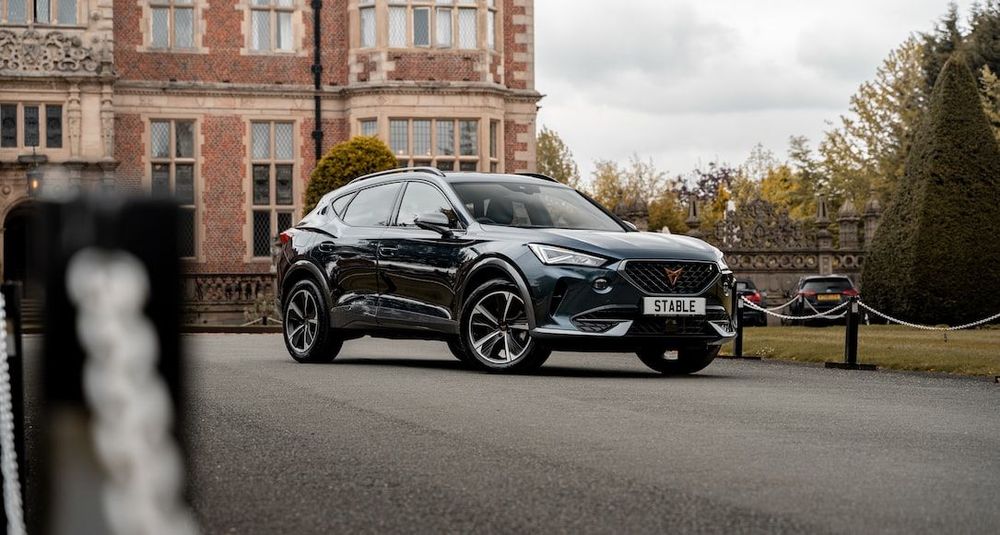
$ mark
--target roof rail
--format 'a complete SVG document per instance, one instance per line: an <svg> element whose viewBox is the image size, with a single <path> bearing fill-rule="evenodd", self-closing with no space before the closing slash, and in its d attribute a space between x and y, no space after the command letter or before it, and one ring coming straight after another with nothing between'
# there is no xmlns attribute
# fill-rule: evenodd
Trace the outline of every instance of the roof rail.
<svg viewBox="0 0 1000 535"><path fill-rule="evenodd" d="M348 184L372 178L407 172L419 172L430 173L442 177L447 176L440 170L433 167L422 166L420 167L415 167L397 168L365 175L356 178L350 181Z"/></svg>
<svg viewBox="0 0 1000 535"><path fill-rule="evenodd" d="M524 172L517 172L516 175L536 178L553 182L559 182L552 177L540 173Z"/></svg>

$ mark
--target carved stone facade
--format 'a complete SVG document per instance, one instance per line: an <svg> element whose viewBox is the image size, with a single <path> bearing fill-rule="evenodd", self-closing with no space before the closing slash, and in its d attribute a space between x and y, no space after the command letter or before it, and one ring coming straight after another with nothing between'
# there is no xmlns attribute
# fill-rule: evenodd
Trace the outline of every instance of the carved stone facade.
<svg viewBox="0 0 1000 535"><path fill-rule="evenodd" d="M860 218L852 202L846 201L838 211L836 240L830 231L831 223L826 199L821 197L817 204L817 214L813 221L794 220L788 213L761 199L750 201L727 213L710 233L706 234L699 229L697 205L692 203L689 208L690 217L687 222L692 230L687 234L704 239L723 250L728 264L738 277L752 279L759 290L767 291L771 303L780 303L794 292L798 281L801 276L833 273L850 276L859 285L866 247L874 235L880 215L880 207L874 199L866 205L864 235L859 235Z"/></svg>

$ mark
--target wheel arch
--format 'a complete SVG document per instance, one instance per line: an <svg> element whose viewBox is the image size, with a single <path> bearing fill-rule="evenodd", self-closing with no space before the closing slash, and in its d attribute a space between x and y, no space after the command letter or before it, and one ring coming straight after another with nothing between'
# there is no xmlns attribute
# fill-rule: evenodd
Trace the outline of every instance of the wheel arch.
<svg viewBox="0 0 1000 535"><path fill-rule="evenodd" d="M321 269L314 263L304 259L300 259L292 264L289 268L280 284L279 306L283 307L285 299L290 289L297 283L303 280L310 280L319 286L324 301L328 310L332 310L332 297L328 282Z"/></svg>
<svg viewBox="0 0 1000 535"><path fill-rule="evenodd" d="M525 302L529 328L534 329L536 325L534 311L530 292L523 275L512 263L505 259L498 257L489 257L478 262L470 269L463 282L459 301L460 305L459 310L463 309L465 305L465 300L468 295L482 284L490 280L501 278L514 283L518 288Z"/></svg>

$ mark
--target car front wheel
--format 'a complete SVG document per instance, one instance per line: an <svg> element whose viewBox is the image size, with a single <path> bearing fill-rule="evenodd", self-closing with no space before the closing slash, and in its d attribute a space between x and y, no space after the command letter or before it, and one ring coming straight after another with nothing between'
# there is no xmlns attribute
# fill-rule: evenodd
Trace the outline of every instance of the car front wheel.
<svg viewBox="0 0 1000 535"><path fill-rule="evenodd" d="M470 361L489 371L502 372L525 372L541 366L550 355L550 350L532 339L529 332L526 305L516 285L506 280L498 279L484 283L470 294L463 309L460 343L465 354L471 357Z"/></svg>
<svg viewBox="0 0 1000 535"><path fill-rule="evenodd" d="M701 370L708 366L720 352L720 346L699 346L682 348L668 358L667 350L661 346L653 346L637 350L637 355L642 362L651 369L666 375L683 375L692 374Z"/></svg>
<svg viewBox="0 0 1000 535"><path fill-rule="evenodd" d="M286 347L293 359L299 362L330 362L338 355L343 343L330 326L329 315L317 285L308 279L296 283L288 293L283 305L283 334Z"/></svg>

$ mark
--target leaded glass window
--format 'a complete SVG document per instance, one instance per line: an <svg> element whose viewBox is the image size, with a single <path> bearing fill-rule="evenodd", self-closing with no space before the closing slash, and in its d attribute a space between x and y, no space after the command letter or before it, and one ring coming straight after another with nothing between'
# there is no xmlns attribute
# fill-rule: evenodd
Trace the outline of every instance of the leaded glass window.
<svg viewBox="0 0 1000 535"><path fill-rule="evenodd" d="M280 51L292 51L294 47L292 16L295 10L293 0L252 0L250 13L251 37L250 48L255 51L267 52Z"/></svg>
<svg viewBox="0 0 1000 535"><path fill-rule="evenodd" d="M195 122L190 120L180 120L158 119L150 122L150 192L154 197L173 198L180 206L178 225L179 252L182 257L195 257L196 251L197 183L195 153Z"/></svg>
<svg viewBox="0 0 1000 535"><path fill-rule="evenodd" d="M194 13L192 0L150 0L151 15L150 20L150 47L155 48L168 48L189 49L194 48Z"/></svg>
<svg viewBox="0 0 1000 535"><path fill-rule="evenodd" d="M295 202L294 189L294 124L289 122L267 122L251 122L251 254L255 257L265 257L270 256L272 244L280 232L292 226Z"/></svg>

